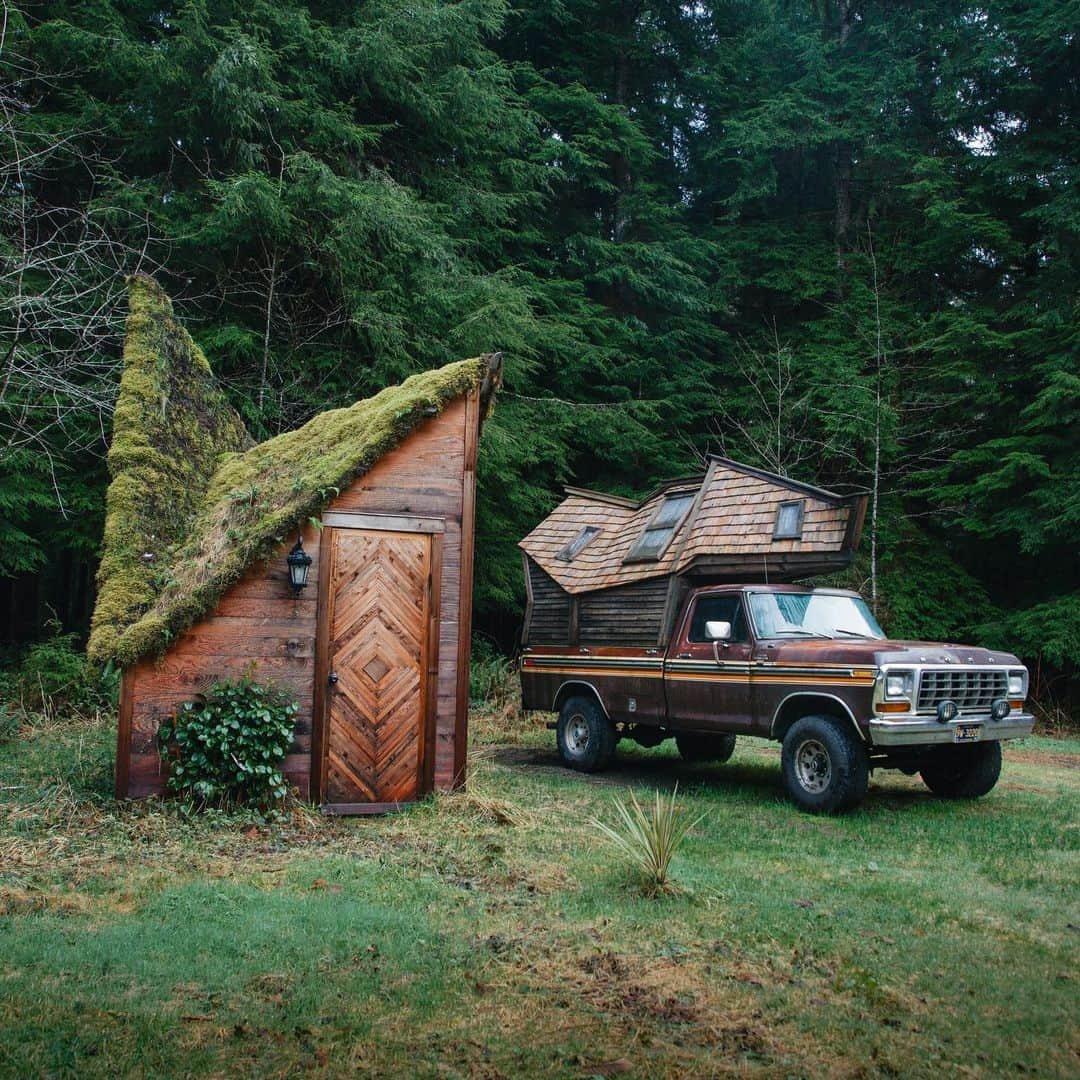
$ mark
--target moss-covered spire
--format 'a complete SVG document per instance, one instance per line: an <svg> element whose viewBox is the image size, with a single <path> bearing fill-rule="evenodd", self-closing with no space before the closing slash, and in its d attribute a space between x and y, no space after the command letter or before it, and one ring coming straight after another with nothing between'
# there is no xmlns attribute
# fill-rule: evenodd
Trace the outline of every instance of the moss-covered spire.
<svg viewBox="0 0 1080 1080"><path fill-rule="evenodd" d="M173 638L211 610L224 592L258 560L270 556L307 518L317 515L339 493L398 444L422 421L478 387L488 401L500 378L498 358L479 357L418 374L368 400L320 414L302 427L255 446L212 378L206 359L172 316L168 298L150 278L133 278L124 367L109 459L112 474L97 603L88 651L93 662L128 666L145 655L162 652Z"/></svg>
<svg viewBox="0 0 1080 1080"><path fill-rule="evenodd" d="M113 419L113 434L108 460L112 480L108 490L102 559L98 573L98 593L88 650L92 660L102 662L114 655L120 635L154 604L173 552L189 535L209 485L223 455L248 448L252 442L240 418L216 384L206 357L174 316L170 299L152 278L140 274L129 278L129 304L120 388Z"/></svg>

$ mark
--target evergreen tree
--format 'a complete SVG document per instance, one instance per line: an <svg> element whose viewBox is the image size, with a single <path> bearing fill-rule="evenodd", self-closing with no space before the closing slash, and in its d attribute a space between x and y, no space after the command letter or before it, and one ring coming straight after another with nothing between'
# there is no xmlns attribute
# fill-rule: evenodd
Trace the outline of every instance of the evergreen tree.
<svg viewBox="0 0 1080 1080"><path fill-rule="evenodd" d="M637 494L716 449L829 486L870 490L874 510L851 582L867 588L894 633L981 638L1074 680L1080 650L1077 314L1077 49L1075 5L862 0L734 0L699 6L637 0L426 0L348 5L191 0L172 7L86 0L10 10L0 54L0 138L0 436L0 575L38 573L43 583L71 580L100 527L101 468L118 355L120 273L140 267L161 273L253 431L267 435L450 358L501 348L508 380L482 445L478 511L478 623L512 646L523 594L515 541L552 507L567 481Z"/></svg>

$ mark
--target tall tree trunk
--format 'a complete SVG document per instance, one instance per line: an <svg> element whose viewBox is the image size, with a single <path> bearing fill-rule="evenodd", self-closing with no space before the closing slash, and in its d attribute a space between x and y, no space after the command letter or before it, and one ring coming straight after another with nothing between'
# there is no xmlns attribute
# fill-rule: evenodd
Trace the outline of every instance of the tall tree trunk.
<svg viewBox="0 0 1080 1080"><path fill-rule="evenodd" d="M835 145L834 159L835 192L834 237L838 277L838 290L842 296L844 290L844 279L847 269L847 254L850 249L850 234L852 211L853 146L850 140L841 138ZM842 50L848 41L855 19L854 4L849 0L841 0L837 7L838 21L836 36L838 49Z"/></svg>
<svg viewBox="0 0 1080 1080"><path fill-rule="evenodd" d="M613 36L617 42L614 60L612 87L612 101L618 106L626 110L629 106L631 73L630 51L641 6L637 3L627 3L618 7L618 14L614 21ZM622 241L630 226L630 215L625 203L632 184L632 175L628 157L621 149L616 152L612 164L613 181L616 191L614 200L612 224L612 239L617 243Z"/></svg>
<svg viewBox="0 0 1080 1080"><path fill-rule="evenodd" d="M616 153L613 162L613 180L616 191L615 195L612 228L612 238L617 244L623 240L629 225L629 216L625 204L625 199L631 184L630 166L626 154L620 151ZM621 44L617 51L615 61L613 95L615 103L621 107L626 108L629 90L629 60L625 44ZM625 28L626 33L632 32L632 20Z"/></svg>
<svg viewBox="0 0 1080 1080"><path fill-rule="evenodd" d="M264 310L264 322L260 382L257 403L261 423L262 422L264 405L267 388L271 347L271 337L273 306L277 279L278 257L278 250L275 244L272 254L269 267L269 281Z"/></svg>
<svg viewBox="0 0 1080 1080"><path fill-rule="evenodd" d="M871 500L871 563L870 567L871 581L871 608L876 618L878 611L878 575L879 507L881 486L883 371L885 360L880 302L880 284L871 228L868 222L867 226L868 248L872 271L872 284L874 307L875 354L874 359L874 423L872 493Z"/></svg>

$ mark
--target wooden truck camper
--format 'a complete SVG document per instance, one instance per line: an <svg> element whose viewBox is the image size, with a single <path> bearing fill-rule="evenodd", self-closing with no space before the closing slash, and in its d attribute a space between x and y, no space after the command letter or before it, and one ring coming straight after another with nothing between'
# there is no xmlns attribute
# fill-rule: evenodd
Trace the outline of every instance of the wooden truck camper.
<svg viewBox="0 0 1080 1080"><path fill-rule="evenodd" d="M889 640L864 600L853 590L793 583L797 579L847 567L858 544L867 497L844 497L717 456L702 477L672 481L639 503L571 489L563 503L522 542L529 595L520 673L523 709L557 712L556 743L566 766L587 773L608 767L622 738L649 748L673 737L680 754L688 762L721 764L730 759L740 734L779 741L783 784L796 805L815 814L853 809L867 794L870 770L882 768L920 774L933 793L951 798L987 795L1000 775L1003 742L1030 734L1035 719L1025 708L1029 674L1016 656L970 645Z"/></svg>
<svg viewBox="0 0 1080 1080"><path fill-rule="evenodd" d="M179 706L219 679L246 675L288 691L300 703L294 741L284 772L299 794L336 813L379 812L464 780L472 582L475 462L481 424L499 380L499 360L485 356L414 376L366 401L318 415L303 427L256 445L215 384L206 360L173 316L168 299L152 280L133 279L124 368L114 425L107 522L90 656L123 669L115 788L120 798L163 793L167 780L157 741L158 728ZM294 591L285 556L298 539L312 561L306 587Z"/></svg>
<svg viewBox="0 0 1080 1080"><path fill-rule="evenodd" d="M664 647L687 588L714 582L785 582L848 567L861 535L867 500L864 495L843 496L721 457L711 457L705 474L669 481L640 502L569 487L564 501L519 543L524 556L527 599L522 645Z"/></svg>

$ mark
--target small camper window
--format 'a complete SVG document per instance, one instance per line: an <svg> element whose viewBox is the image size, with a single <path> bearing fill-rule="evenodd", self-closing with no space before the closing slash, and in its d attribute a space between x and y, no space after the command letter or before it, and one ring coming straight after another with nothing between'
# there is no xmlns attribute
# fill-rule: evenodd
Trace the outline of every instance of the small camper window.
<svg viewBox="0 0 1080 1080"><path fill-rule="evenodd" d="M647 526L630 552L626 557L626 561L649 560L658 560L667 547L696 497L694 492L671 495L665 498L659 509Z"/></svg>
<svg viewBox="0 0 1080 1080"><path fill-rule="evenodd" d="M572 541L567 543L557 554L556 559L568 562L572 561L580 552L601 530L597 527L584 526Z"/></svg>
<svg viewBox="0 0 1080 1080"><path fill-rule="evenodd" d="M801 539L804 511L804 500L782 502L778 509L773 539Z"/></svg>

